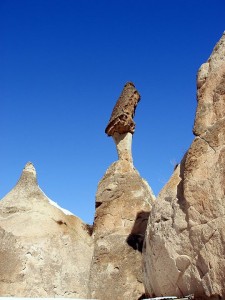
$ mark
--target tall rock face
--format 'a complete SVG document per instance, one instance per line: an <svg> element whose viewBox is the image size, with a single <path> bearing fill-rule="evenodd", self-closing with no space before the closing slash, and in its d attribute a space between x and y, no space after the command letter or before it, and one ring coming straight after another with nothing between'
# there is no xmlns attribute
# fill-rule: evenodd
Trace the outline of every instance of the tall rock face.
<svg viewBox="0 0 225 300"><path fill-rule="evenodd" d="M149 214L154 197L149 186L140 176L133 166L131 151L132 134L134 131L134 123L132 119L134 115L135 108L140 97L133 84L128 83L125 87L114 109L106 131L107 135L112 135L116 144L119 158L119 160L112 164L106 172L99 184L96 196L96 209L93 234L94 242L94 253L92 261L90 277L90 292L89 297L97 299L118 300L124 299L137 300L144 294L144 290L142 272L142 247Z"/></svg>
<svg viewBox="0 0 225 300"><path fill-rule="evenodd" d="M75 297L87 298L90 265L92 257L93 251L92 239L85 224L81 220L65 211L58 208L41 190L37 185L36 174L35 170L32 164L28 163L23 171L20 179L12 191L3 198L0 203L0 235L1 239L0 248L0 296L29 297Z"/></svg>
<svg viewBox="0 0 225 300"><path fill-rule="evenodd" d="M194 293L196 299L225 299L225 33L216 46L207 62L201 66L198 74L197 83L198 104L194 129L195 138L190 148L170 179L159 195L151 212L146 235L146 245L144 251L145 287L149 295L170 295L181 296Z"/></svg>

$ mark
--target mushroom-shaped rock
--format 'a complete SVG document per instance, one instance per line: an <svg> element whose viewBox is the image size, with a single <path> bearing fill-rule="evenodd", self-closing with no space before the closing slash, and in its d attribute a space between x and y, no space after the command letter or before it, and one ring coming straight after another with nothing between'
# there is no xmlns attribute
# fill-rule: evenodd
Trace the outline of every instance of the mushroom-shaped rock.
<svg viewBox="0 0 225 300"><path fill-rule="evenodd" d="M132 155L131 151L132 139L132 135L135 130L135 123L133 119L135 111L137 105L140 100L140 96L133 83L129 81L125 86L113 110L111 117L107 126L105 132L108 136L112 136L116 145L119 159L128 161L128 162L132 163Z"/></svg>
<svg viewBox="0 0 225 300"><path fill-rule="evenodd" d="M140 97L133 84L128 83L125 87L114 109L108 126L106 132L113 137L116 142L119 156L119 160L111 165L102 179L99 183L96 198L96 209L93 234L94 240L94 252L91 266L90 277L90 292L89 297L96 299L118 300L125 299L136 300L143 296L144 292L144 286L142 282L142 249L149 212L154 201L154 196L146 181L142 179L137 171L133 168L131 153L131 146L132 134L134 131L134 123L132 119L138 101Z"/></svg>
<svg viewBox="0 0 225 300"><path fill-rule="evenodd" d="M89 234L87 227L81 220L67 211L60 208L44 194L37 184L36 173L34 166L29 162L25 167L19 180L15 187L0 201L0 236L1 240L0 247L0 296L27 297L71 297L76 298L78 297L87 298L87 283L89 276L89 271L92 255L92 239Z"/></svg>

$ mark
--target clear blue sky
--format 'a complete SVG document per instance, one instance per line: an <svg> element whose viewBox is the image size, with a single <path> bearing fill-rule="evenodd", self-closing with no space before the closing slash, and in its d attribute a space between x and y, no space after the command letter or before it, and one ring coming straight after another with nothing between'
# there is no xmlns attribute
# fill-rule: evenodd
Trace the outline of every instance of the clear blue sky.
<svg viewBox="0 0 225 300"><path fill-rule="evenodd" d="M133 151L134 163L140 174L148 181L156 196L173 172L174 163L179 162L193 140L192 130L196 106L196 73L201 64L207 60L213 48L225 29L225 0L191 0L187 1L133 0L53 0L0 0L0 98L1 102L0 135L0 195L1 199L15 185L26 162L32 161L37 169L39 185L50 198L88 223L92 223L94 215L95 195L98 182L112 162L117 159L116 151L112 139L107 137L104 132L113 107L126 81L134 82L142 97L136 111L136 130L133 141Z"/></svg>

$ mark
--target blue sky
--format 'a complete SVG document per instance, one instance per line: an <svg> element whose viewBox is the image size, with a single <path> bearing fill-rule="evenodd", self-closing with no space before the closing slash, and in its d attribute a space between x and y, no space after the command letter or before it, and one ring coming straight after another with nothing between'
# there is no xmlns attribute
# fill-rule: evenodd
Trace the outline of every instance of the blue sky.
<svg viewBox="0 0 225 300"><path fill-rule="evenodd" d="M196 73L201 64L207 60L213 48L225 29L225 0L178 0L163 1L157 0L116 0L112 1L100 0L0 0L0 89L1 111L0 126L1 130L0 165L0 198L7 194L16 183L26 162L31 161L36 167L39 185L50 198L88 223L92 223L94 215L95 195L98 183L111 163L117 159L116 151L113 141L105 135L104 131L114 106L126 81L133 81L142 97L136 111L136 129L133 140L133 150L134 164L142 176L146 179L156 195L167 181L172 173L174 164L180 161L193 139L192 130L196 106Z"/></svg>

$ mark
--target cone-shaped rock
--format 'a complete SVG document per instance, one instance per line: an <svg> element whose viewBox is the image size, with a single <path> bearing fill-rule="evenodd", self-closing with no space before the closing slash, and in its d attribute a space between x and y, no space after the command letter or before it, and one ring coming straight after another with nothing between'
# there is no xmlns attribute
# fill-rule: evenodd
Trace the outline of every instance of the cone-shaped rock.
<svg viewBox="0 0 225 300"><path fill-rule="evenodd" d="M171 178L159 195L151 212L146 237L146 248L144 252L145 284L149 295L164 296L174 295L179 296L194 294L195 299L225 299L225 175L225 33L214 49L208 61L200 67L197 82L198 104L194 129L195 138L190 148Z"/></svg>
<svg viewBox="0 0 225 300"><path fill-rule="evenodd" d="M121 97L113 111L111 119L106 131L109 135L113 135L117 148L119 160L111 165L100 182L98 186L96 197L96 209L94 225L94 253L91 266L90 285L90 298L113 300L119 300L123 299L136 300L144 294L144 289L142 277L142 247L149 214L154 197L148 184L141 178L139 174L134 168L132 162L131 147L132 135L134 126L129 127L133 121L127 126L119 122L124 119L120 117L130 104L128 116L132 117L139 97L139 96L132 83L125 86Z"/></svg>
<svg viewBox="0 0 225 300"><path fill-rule="evenodd" d="M0 248L0 296L27 297L79 297L86 298L90 264L92 255L92 241L84 223L78 218L66 211L59 209L55 203L48 198L37 185L36 172L32 164L28 163L24 169L20 178L17 184L0 202L0 235L1 239Z"/></svg>

